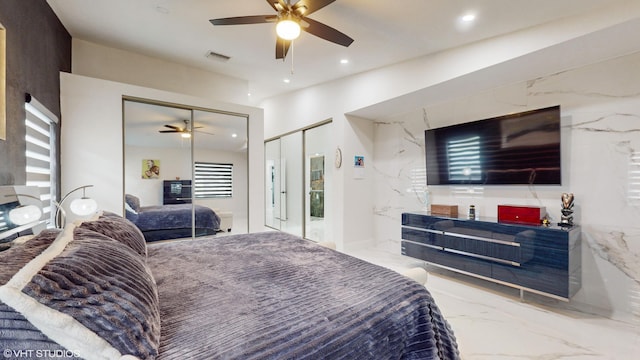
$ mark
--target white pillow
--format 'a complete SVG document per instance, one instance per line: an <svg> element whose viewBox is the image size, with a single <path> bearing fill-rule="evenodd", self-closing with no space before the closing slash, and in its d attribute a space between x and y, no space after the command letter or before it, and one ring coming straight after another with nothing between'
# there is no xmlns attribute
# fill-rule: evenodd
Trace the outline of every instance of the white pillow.
<svg viewBox="0 0 640 360"><path fill-rule="evenodd" d="M134 214L138 214L129 204L125 202L125 210L130 212Z"/></svg>

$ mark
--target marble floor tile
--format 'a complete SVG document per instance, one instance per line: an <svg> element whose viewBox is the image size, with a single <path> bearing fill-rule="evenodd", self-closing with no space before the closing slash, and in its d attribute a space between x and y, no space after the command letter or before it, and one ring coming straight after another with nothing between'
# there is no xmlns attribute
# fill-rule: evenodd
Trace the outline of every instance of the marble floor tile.
<svg viewBox="0 0 640 360"><path fill-rule="evenodd" d="M563 302L549 301L545 298L526 293L522 300L518 290L427 266L429 274L426 285L443 313L451 325L457 338L463 360L525 359L536 360L559 360L563 359L582 360L604 359L623 360L640 358L640 328L631 324L573 310ZM376 249L353 249L345 252L353 256L400 272L409 268L425 266L425 262Z"/></svg>

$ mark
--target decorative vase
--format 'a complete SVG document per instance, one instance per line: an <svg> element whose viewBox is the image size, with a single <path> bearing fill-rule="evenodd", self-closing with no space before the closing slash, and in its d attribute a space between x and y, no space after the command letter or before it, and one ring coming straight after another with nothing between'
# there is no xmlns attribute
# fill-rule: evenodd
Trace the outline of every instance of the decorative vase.
<svg viewBox="0 0 640 360"><path fill-rule="evenodd" d="M561 213L561 220L559 224L561 226L567 226L565 227L573 226L573 215L574 197L574 193L563 193L561 197L561 202L562 206Z"/></svg>

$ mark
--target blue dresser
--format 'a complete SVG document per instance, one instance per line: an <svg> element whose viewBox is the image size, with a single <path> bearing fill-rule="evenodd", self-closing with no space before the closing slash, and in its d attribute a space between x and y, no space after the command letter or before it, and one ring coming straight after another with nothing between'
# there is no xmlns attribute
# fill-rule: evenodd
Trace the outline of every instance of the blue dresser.
<svg viewBox="0 0 640 360"><path fill-rule="evenodd" d="M507 285L520 289L522 297L524 290L568 301L581 287L581 259L580 230L578 226L567 228L555 226L535 226L432 216L426 213L402 213L402 254L425 261L443 268Z"/></svg>

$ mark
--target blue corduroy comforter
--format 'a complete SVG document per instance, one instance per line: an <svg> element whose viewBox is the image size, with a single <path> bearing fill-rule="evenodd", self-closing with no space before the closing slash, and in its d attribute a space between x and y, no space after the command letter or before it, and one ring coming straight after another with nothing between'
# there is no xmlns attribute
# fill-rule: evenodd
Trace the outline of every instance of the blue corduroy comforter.
<svg viewBox="0 0 640 360"><path fill-rule="evenodd" d="M149 244L148 262L158 286L161 324L161 339L158 359L450 359L459 359L455 336L425 287L395 272L360 260L288 234L277 232L260 233L194 240Z"/></svg>
<svg viewBox="0 0 640 360"><path fill-rule="evenodd" d="M215 234L220 228L220 218L213 210L205 206L195 205L193 211L192 204L169 204L171 205L151 206L141 207L137 213L126 212L126 217L136 225L143 233L147 241L153 241L185 237L191 237L191 232L193 215L195 212L195 221L196 235L204 235Z"/></svg>

